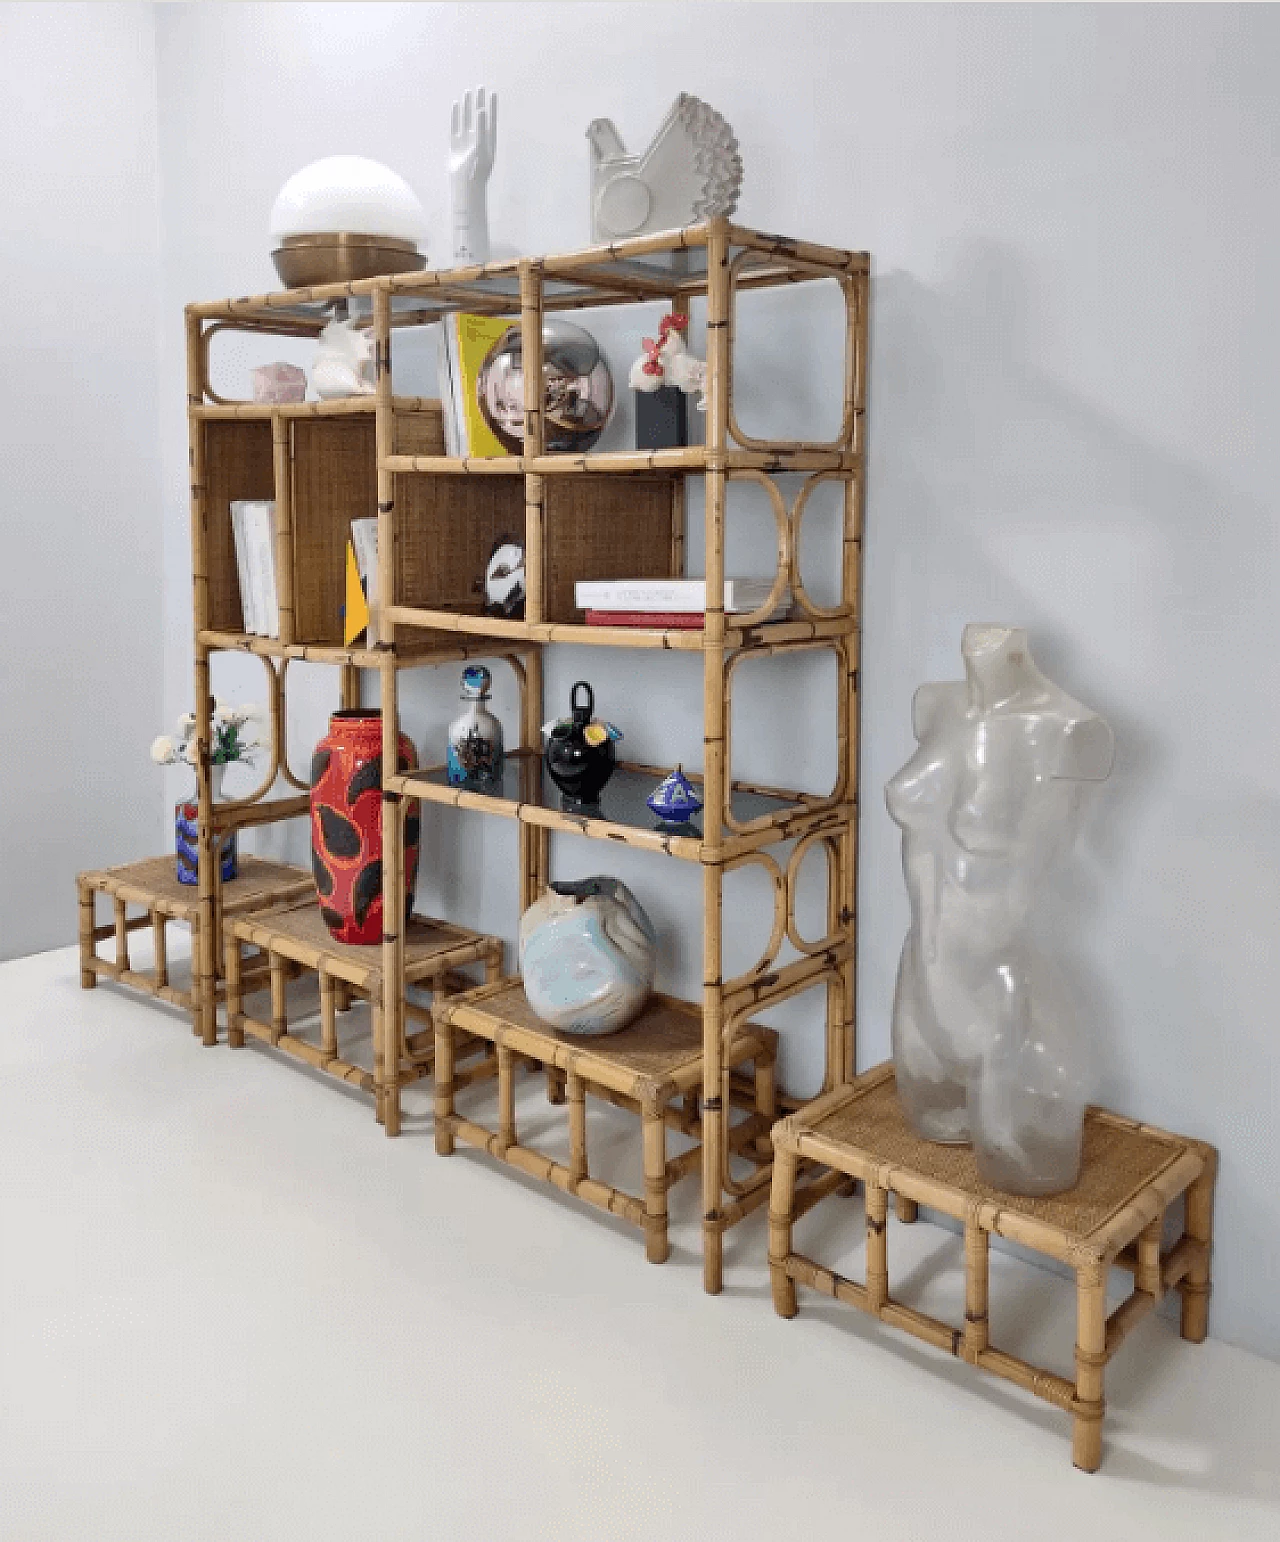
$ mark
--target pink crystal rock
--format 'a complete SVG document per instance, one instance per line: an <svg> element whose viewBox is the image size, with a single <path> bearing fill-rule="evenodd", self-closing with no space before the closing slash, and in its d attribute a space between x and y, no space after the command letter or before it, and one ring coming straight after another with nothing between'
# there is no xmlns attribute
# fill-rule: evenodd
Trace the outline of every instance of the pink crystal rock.
<svg viewBox="0 0 1280 1542"><path fill-rule="evenodd" d="M304 401L307 384L305 370L288 363L278 362L252 369L253 401L263 404L277 404Z"/></svg>

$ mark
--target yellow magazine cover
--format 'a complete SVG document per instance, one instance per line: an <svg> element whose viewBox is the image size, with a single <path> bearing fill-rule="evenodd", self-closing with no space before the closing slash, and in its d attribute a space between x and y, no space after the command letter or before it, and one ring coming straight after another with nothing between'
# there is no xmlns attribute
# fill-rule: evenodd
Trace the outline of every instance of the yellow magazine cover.
<svg viewBox="0 0 1280 1542"><path fill-rule="evenodd" d="M462 313L450 315L459 368L457 381L463 411L464 453L476 457L496 457L512 453L498 438L482 410L477 388L482 365L493 347L514 323L510 319ZM523 397L508 399L510 392L502 389L503 385L519 384L519 379L508 377L491 383L489 410L503 420L511 421L523 434Z"/></svg>

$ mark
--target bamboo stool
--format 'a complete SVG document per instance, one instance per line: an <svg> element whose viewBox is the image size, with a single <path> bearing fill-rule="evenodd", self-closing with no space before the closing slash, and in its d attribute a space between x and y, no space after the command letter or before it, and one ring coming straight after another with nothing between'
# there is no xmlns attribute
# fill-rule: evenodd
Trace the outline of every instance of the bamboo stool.
<svg viewBox="0 0 1280 1542"><path fill-rule="evenodd" d="M435 1107L436 1151L450 1155L459 1139L643 1229L648 1261L661 1264L669 1256L667 1195L672 1184L702 1165L701 1121L696 1108L703 1081L702 1017L698 1008L666 996L653 995L638 1019L619 1032L596 1037L561 1034L537 1018L528 1003L519 977L486 985L436 1006ZM589 1175L586 1144L586 1093L641 1115L644 1161L644 1199L632 1196ZM749 1023L737 1029L725 1048L726 1092L731 1068L753 1062L752 1113L730 1128L730 1148L761 1166L770 1159L762 1144L776 1115L775 1080L777 1032ZM564 1078L572 1155L567 1167L519 1141L515 1113L515 1069L521 1060L547 1068L548 1080ZM491 1043L496 1049L500 1127L494 1131L455 1113L454 1096L460 1081L453 1067L461 1031ZM666 1155L667 1126L699 1138L699 1143L669 1161Z"/></svg>
<svg viewBox="0 0 1280 1542"><path fill-rule="evenodd" d="M398 1045L384 1043L383 945L348 945L333 940L318 910L313 887L306 901L227 921L225 929L228 1042L232 1048L243 1047L246 1033L284 1051L337 1079L375 1094L375 1114L389 1136L400 1133L400 1088L431 1073L435 1055L431 1010L405 1001L404 1018L428 1025L415 1035L402 1031ZM415 914L405 928L404 984L429 987L437 1004L448 992L471 988L475 982L456 972L467 965L483 964L486 981L498 978L504 949L500 939ZM321 1043L318 1047L288 1030L285 981L292 965L315 971L320 979ZM370 1002L375 1067L373 1073L340 1057L335 1014L347 1005L352 991ZM271 1022L257 1020L243 1010L247 983L243 970L242 947L247 944L260 948L267 956ZM495 1074L491 1056L488 1061L456 1074L465 1082Z"/></svg>
<svg viewBox="0 0 1280 1542"><path fill-rule="evenodd" d="M850 1084L826 1093L775 1126L769 1255L775 1308L785 1318L797 1314L796 1280L854 1306L1028 1390L1073 1416L1073 1462L1090 1473L1100 1465L1104 1367L1129 1331L1173 1287L1181 1294L1181 1337L1201 1343L1206 1335L1216 1149L1093 1107L1085 1118L1082 1176L1072 1191L1039 1199L1012 1196L982 1184L970 1146L932 1144L914 1134L901 1114L891 1065L884 1064ZM992 1233L1072 1266L1077 1282L1076 1373L1074 1383L990 1346L988 1318L989 1238ZM962 1330L891 1299L887 1271L887 1200L891 1192L910 1204L928 1206L965 1223L966 1318ZM866 1190L866 1284L853 1283L792 1250L796 1171L803 1160L862 1181ZM1109 1317L1106 1311L1107 1270L1114 1265L1134 1273L1134 1291ZM1182 1238L1162 1252L1163 1219L1171 1202L1186 1194Z"/></svg>
<svg viewBox="0 0 1280 1542"><path fill-rule="evenodd" d="M76 875L79 903L80 984L91 990L101 976L165 1001L191 1013L194 1033L202 1031L192 992L171 986L168 967L167 922L181 922L192 931L192 959L198 956L200 919L197 888L178 882L173 854ZM314 893L313 875L298 867L248 856L239 858L239 875L221 889L221 913L226 917L268 907ZM149 973L133 969L129 956L128 935L149 926L153 930L154 968ZM96 922L96 894L108 894L114 902L114 923L100 926ZM112 936L116 940L114 961L98 956L95 944ZM147 911L145 915L128 917L130 905ZM224 997L223 981L216 982L217 999ZM216 1024L211 1022L215 1037L204 1038L209 1045L216 1041Z"/></svg>

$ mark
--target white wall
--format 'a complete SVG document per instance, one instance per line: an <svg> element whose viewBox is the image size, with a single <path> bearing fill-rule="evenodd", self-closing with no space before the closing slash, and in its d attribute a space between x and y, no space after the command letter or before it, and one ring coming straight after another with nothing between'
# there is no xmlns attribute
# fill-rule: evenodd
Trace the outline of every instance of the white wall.
<svg viewBox="0 0 1280 1542"><path fill-rule="evenodd" d="M0 6L0 260L8 348L0 394L4 447L0 462L0 512L4 544L4 658L0 676L0 959L61 945L76 934L75 872L152 854L166 838L148 746L160 727L162 616L156 352L159 258L154 32L149 5L7 4Z"/></svg>
<svg viewBox="0 0 1280 1542"><path fill-rule="evenodd" d="M860 978L861 1063L884 1058L896 957L908 915L881 786L910 753L909 698L921 679L957 676L959 631L969 619L1025 622L1047 671L1114 722L1119 761L1063 894L1071 948L1101 1048L1103 1098L1121 1109L1218 1142L1222 1149L1214 1332L1280 1356L1280 1196L1272 1138L1280 1055L1275 1031L1280 855L1274 704L1279 684L1275 533L1277 375L1276 58L1280 19L1271 7L552 6L203 5L158 9L164 218L165 478L168 711L185 708L190 686L180 304L273 286L265 221L277 186L304 161L343 149L387 160L414 183L429 210L434 254L448 248L443 154L449 102L479 79L502 95L500 147L490 198L495 241L524 252L567 249L587 238L585 124L604 113L641 145L678 89L702 94L735 125L747 167L741 221L873 252L875 279L866 603ZM553 658L548 707L584 672L640 759L698 761L699 678L677 660L601 652ZM513 934L512 830L504 823L439 815L427 818L422 900ZM563 838L561 872L607 866L634 883L668 941L667 984L697 988L696 871ZM794 741L822 731L818 685L798 671L776 681L771 713L740 739L741 764L761 779L791 760L816 781L824 755ZM755 393L803 418L823 400L810 375L816 312L756 338ZM456 704L452 670L408 686L405 725L434 748ZM799 1090L814 1085L821 1039L817 1008L807 1002L788 1021L786 1075ZM300 744L321 730L324 698L313 694L301 711ZM258 682L227 673L228 689L261 694ZM628 330L608 334L625 366Z"/></svg>

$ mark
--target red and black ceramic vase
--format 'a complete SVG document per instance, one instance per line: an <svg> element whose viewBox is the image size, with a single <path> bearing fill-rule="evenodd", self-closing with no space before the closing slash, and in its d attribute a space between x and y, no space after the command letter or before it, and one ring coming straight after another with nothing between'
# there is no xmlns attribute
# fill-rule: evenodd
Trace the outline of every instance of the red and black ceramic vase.
<svg viewBox="0 0 1280 1542"><path fill-rule="evenodd" d="M310 800L313 868L321 914L334 939L347 944L369 945L383 942L382 717L377 709L347 709L332 713L328 732L317 745L312 758ZM419 852L420 822L418 803L414 799L405 819L405 919L412 911ZM410 740L402 732L398 739L397 771L403 772L416 767L416 756Z"/></svg>

